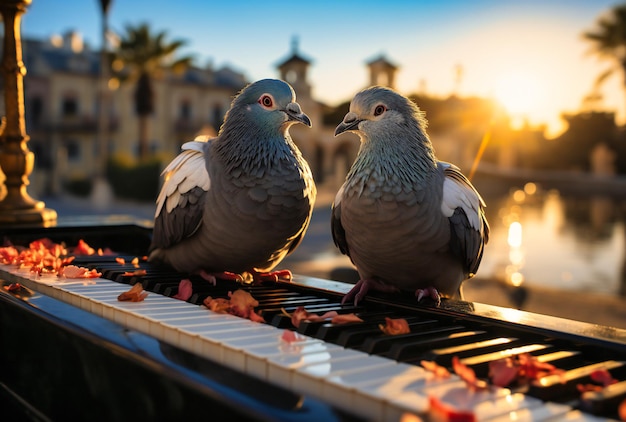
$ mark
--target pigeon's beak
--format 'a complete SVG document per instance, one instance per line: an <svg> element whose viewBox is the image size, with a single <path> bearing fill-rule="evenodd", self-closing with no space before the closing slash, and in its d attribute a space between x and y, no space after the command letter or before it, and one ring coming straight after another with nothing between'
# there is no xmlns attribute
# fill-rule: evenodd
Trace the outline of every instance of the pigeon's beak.
<svg viewBox="0 0 626 422"><path fill-rule="evenodd" d="M335 131L334 136L338 136L338 135L347 131L354 130L358 130L358 126L362 119L359 119L357 114L353 112L348 112L341 123L337 127Z"/></svg>
<svg viewBox="0 0 626 422"><path fill-rule="evenodd" d="M309 117L301 111L300 105L296 102L291 102L286 106L285 110L284 110L288 117L288 121L293 121L302 123L310 128L312 125Z"/></svg>

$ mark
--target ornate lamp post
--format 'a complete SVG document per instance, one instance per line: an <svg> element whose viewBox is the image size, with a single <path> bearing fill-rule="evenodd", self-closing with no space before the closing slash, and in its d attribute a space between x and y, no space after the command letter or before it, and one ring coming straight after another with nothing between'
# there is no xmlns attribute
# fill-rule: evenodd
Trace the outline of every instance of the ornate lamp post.
<svg viewBox="0 0 626 422"><path fill-rule="evenodd" d="M110 91L108 86L110 77L108 51L107 47L108 15L109 10L112 0L99 0L102 16L102 43L100 59L100 69L99 82L100 86L99 97L100 105L98 119L98 125L96 138L98 150L98 156L96 160L96 170L93 182L91 196L92 202L97 208L104 209L109 205L113 197L113 191L106 178L106 168L108 156L108 124L109 126L108 116L110 100Z"/></svg>
<svg viewBox="0 0 626 422"><path fill-rule="evenodd" d="M27 143L29 138L25 131L24 108L23 77L27 72L22 60L21 34L20 29L21 17L32 0L0 0L0 10L4 23L4 34L3 55L1 67L4 81L5 94L6 122L0 138L0 167L5 176L6 193L0 202L0 224L39 223L48 224L55 221L57 217L56 211L45 208L45 204L30 197L27 192L26 187L29 183L28 176L32 173L34 162L34 154L28 150Z"/></svg>

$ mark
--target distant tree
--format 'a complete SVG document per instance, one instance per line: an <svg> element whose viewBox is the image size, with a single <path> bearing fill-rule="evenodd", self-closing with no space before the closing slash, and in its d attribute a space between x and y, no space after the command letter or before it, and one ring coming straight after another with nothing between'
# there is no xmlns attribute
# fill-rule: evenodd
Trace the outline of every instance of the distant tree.
<svg viewBox="0 0 626 422"><path fill-rule="evenodd" d="M596 86L600 85L610 76L616 72L622 72L624 79L623 83L626 93L626 2L611 9L609 13L600 17L596 22L596 26L593 30L583 33L583 37L594 44L594 50L599 56L613 61L613 65L599 75L596 81Z"/></svg>
<svg viewBox="0 0 626 422"><path fill-rule="evenodd" d="M114 69L121 69L124 73L126 79L133 81L136 85L134 93L135 110L139 119L139 155L142 159L148 156L149 133L148 128L148 117L154 112L153 79L164 69L168 68L174 71L183 71L192 64L192 56L187 56L174 60L175 53L186 43L182 40L166 41L166 32L164 31L152 34L148 24L144 23L137 26L127 25L125 34L121 36L119 47L113 54Z"/></svg>

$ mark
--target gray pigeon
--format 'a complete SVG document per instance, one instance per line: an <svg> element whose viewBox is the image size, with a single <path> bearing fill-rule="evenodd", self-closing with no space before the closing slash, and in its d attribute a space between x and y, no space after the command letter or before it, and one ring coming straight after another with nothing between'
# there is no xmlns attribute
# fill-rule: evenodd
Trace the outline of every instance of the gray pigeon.
<svg viewBox="0 0 626 422"><path fill-rule="evenodd" d="M484 214L485 204L476 190L456 166L437 160L430 140L425 131L426 122L422 112L412 101L388 88L372 87L357 93L350 105L350 110L336 129L335 136L347 131L358 134L361 141L360 150L333 204L331 221L333 240L342 253L348 255L358 271L360 279L351 291L343 298L343 302L354 300L356 304L371 289L387 292L400 291L414 291L419 301L426 296L432 297L438 304L441 296L461 296L460 288L462 281L473 276L478 269L489 234L489 227Z"/></svg>
<svg viewBox="0 0 626 422"><path fill-rule="evenodd" d="M158 197L149 260L168 264L180 272L197 273L214 284L217 279L256 280L275 279L280 275L290 276L289 271L270 271L298 246L309 224L316 195L316 189L310 168L290 136L288 127L299 122L311 127L310 118L301 111L292 87L284 81L266 79L250 84L235 97L217 137L202 142L197 140L185 143L180 154L163 171L165 182Z"/></svg>

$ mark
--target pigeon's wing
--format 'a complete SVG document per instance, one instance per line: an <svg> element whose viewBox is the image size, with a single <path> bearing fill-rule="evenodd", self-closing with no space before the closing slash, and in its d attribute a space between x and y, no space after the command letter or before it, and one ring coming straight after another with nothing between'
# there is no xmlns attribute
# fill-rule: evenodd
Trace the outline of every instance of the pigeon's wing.
<svg viewBox="0 0 626 422"><path fill-rule="evenodd" d="M457 167L451 164L439 162L439 166L444 175L442 204L441 209L444 215L449 218L451 233L450 245L452 252L463 260L465 269L471 278L476 272L482 259L484 245L488 242L489 228L484 212L485 203L479 194L470 182L460 171Z"/></svg>
<svg viewBox="0 0 626 422"><path fill-rule="evenodd" d="M332 205L331 214L331 229L333 240L335 244L341 252L345 255L350 256L349 250L345 234L345 230L341 222L341 202L343 194L344 188L343 185L338 192Z"/></svg>
<svg viewBox="0 0 626 422"><path fill-rule="evenodd" d="M202 222L202 214L205 196L211 185L206 165L209 142L191 141L182 145L182 152L163 170L164 183L157 199L152 244L151 249L169 247L192 235L200 226Z"/></svg>

